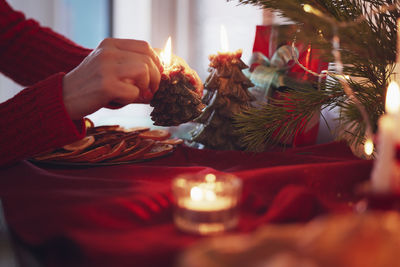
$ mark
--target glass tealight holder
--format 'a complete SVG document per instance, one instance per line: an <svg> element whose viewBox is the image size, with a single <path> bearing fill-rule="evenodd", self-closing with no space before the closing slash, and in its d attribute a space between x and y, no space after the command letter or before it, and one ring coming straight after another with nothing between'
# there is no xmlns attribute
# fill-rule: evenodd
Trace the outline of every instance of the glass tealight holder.
<svg viewBox="0 0 400 267"><path fill-rule="evenodd" d="M230 174L210 174L184 174L177 177L173 180L172 189L175 199L174 222L178 229L188 233L204 235L217 234L235 228L238 223L239 202L242 188L242 181L237 177Z"/></svg>

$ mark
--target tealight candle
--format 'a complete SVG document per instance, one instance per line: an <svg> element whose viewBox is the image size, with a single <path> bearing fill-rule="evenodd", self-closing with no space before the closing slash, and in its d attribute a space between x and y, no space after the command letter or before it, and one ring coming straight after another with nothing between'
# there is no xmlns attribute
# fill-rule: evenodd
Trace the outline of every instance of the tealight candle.
<svg viewBox="0 0 400 267"><path fill-rule="evenodd" d="M182 175L174 179L172 187L175 199L174 222L179 229L186 232L198 234L216 234L236 227L238 220L238 204L241 192L241 180L233 175L225 174L219 174L217 175L209 173L210 174L190 174Z"/></svg>

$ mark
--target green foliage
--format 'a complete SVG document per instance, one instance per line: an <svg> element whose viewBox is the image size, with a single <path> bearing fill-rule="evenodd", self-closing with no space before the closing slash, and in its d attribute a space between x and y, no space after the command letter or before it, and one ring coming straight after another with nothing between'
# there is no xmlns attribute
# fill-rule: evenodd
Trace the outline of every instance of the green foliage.
<svg viewBox="0 0 400 267"><path fill-rule="evenodd" d="M240 4L250 4L278 11L284 16L301 25L303 30L298 33L296 37L299 42L306 43L312 43L313 47L321 49L325 60L329 62L333 62L331 42L335 28L340 39L341 49L341 56L344 66L344 74L352 77L349 83L357 98L366 109L375 132L378 118L384 111L384 101L389 79L393 71L396 55L396 39L397 33L396 20L399 15L399 3L393 0L238 0ZM346 138L351 143L363 143L366 126L360 113L355 104L347 97L339 83L335 82L324 82L321 86L322 90L307 89L296 87L285 93L285 100L272 100L260 109L254 108L236 117L237 128L240 133L248 149L254 150L258 148L276 144L282 139L289 139L301 125L302 121L310 119L314 112L318 112L322 109L340 107L341 112L339 119L343 134L342 138ZM324 16L319 16L306 12L302 9L304 4L308 4L322 12ZM370 12L379 9L383 6L391 6L388 11L380 12Z"/></svg>
<svg viewBox="0 0 400 267"><path fill-rule="evenodd" d="M290 88L296 88L296 90L290 89L284 92L279 93L278 97L272 98L260 108L252 108L240 114L235 117L235 125L242 138L242 140L249 150L256 151L262 151L268 146L280 143L289 143L298 130L302 128L313 116L317 112L319 113L320 109L328 108L332 108L339 103L344 103L345 96L341 88L336 87L337 83L331 83L332 86L330 90L319 91L311 87L307 84L298 83Z"/></svg>

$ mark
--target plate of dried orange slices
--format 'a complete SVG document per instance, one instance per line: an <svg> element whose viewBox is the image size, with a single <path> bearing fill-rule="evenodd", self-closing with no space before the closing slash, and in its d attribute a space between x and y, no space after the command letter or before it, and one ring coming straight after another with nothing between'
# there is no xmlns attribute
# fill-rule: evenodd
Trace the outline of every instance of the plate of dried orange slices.
<svg viewBox="0 0 400 267"><path fill-rule="evenodd" d="M30 160L36 163L76 166L101 166L125 164L141 162L159 158L171 154L177 145L183 143L183 139L172 138L170 133L163 129L151 129L147 127L136 127L127 129L116 125L99 126L95 127L91 121L86 120L87 134L83 139L56 149L35 156Z"/></svg>

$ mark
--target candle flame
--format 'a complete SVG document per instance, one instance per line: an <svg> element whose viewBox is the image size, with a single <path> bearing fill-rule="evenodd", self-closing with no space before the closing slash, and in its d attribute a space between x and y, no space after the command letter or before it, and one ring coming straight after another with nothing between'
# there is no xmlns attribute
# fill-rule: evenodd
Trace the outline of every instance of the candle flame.
<svg viewBox="0 0 400 267"><path fill-rule="evenodd" d="M216 195L214 191L210 189L205 188L200 185L201 186L194 186L192 189L191 187L190 196L192 200L197 202L202 201L215 201L216 199Z"/></svg>
<svg viewBox="0 0 400 267"><path fill-rule="evenodd" d="M171 60L172 48L171 41L171 37L170 35L167 41L163 51L161 51L160 56L161 59L164 66L165 67L167 67L171 65Z"/></svg>
<svg viewBox="0 0 400 267"><path fill-rule="evenodd" d="M386 99L386 112L393 114L396 114L400 112L400 90L398 85L396 82L392 81L389 85L388 87Z"/></svg>
<svg viewBox="0 0 400 267"><path fill-rule="evenodd" d="M367 139L364 145L364 151L367 156L369 156L373 153L374 147L374 145L371 139Z"/></svg>
<svg viewBox="0 0 400 267"><path fill-rule="evenodd" d="M192 188L191 187L190 196L193 201L199 201L203 200L203 190L200 188L196 186Z"/></svg>
<svg viewBox="0 0 400 267"><path fill-rule="evenodd" d="M205 179L208 183L212 183L216 181L216 176L213 174L210 173L205 175Z"/></svg>
<svg viewBox="0 0 400 267"><path fill-rule="evenodd" d="M216 199L216 193L215 195L214 191L210 190L207 190L204 192L205 198L207 201L215 201Z"/></svg>
<svg viewBox="0 0 400 267"><path fill-rule="evenodd" d="M229 44L226 30L224 26L225 25L221 25L220 30L220 36L221 46L222 52L228 52L229 50Z"/></svg>

